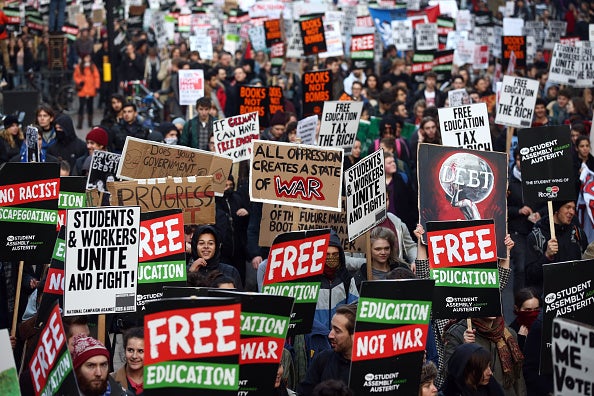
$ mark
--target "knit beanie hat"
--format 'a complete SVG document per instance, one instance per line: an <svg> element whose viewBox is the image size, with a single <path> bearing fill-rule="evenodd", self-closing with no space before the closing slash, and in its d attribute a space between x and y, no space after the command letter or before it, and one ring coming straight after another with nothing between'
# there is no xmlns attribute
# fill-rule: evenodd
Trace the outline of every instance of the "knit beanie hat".
<svg viewBox="0 0 594 396"><path fill-rule="evenodd" d="M102 128L100 127L95 127L86 135L86 140L90 140L95 142L105 147L108 145L108 135L106 131Z"/></svg>
<svg viewBox="0 0 594 396"><path fill-rule="evenodd" d="M78 334L74 339L72 355L74 368L76 369L89 359L96 356L105 356L109 360L110 355L105 346L99 341L83 334Z"/></svg>
<svg viewBox="0 0 594 396"><path fill-rule="evenodd" d="M10 114L6 116L5 117L3 121L4 127L5 129L9 128L12 124L19 124L18 118L15 116Z"/></svg>
<svg viewBox="0 0 594 396"><path fill-rule="evenodd" d="M272 117L270 121L270 126L280 125L284 125L286 123L285 114L282 110L277 110L275 114Z"/></svg>

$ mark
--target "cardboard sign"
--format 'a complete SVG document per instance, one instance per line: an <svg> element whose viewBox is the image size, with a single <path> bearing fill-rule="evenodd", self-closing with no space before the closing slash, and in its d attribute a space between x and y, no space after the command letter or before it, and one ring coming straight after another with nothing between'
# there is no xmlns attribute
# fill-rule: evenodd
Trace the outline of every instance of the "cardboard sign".
<svg viewBox="0 0 594 396"><path fill-rule="evenodd" d="M274 239L278 234L292 231L299 231L326 228L332 228L339 236L343 250L351 252L364 252L364 238L359 238L351 242L348 237L346 205L343 201L341 213L327 211L325 210L301 208L279 205L275 205L264 203L262 206L262 218L260 226L259 246L267 247L272 246Z"/></svg>
<svg viewBox="0 0 594 396"><path fill-rule="evenodd" d="M319 53L327 51L326 39L325 38L323 21L322 17L318 17L310 19L299 21L301 34L303 41L303 50L305 56L315 55Z"/></svg>
<svg viewBox="0 0 594 396"><path fill-rule="evenodd" d="M0 165L0 258L5 261L18 261L23 260L31 264L48 262L54 245L58 218L58 202L60 185L59 170L59 163L13 163L9 162Z"/></svg>
<svg viewBox="0 0 594 396"><path fill-rule="evenodd" d="M53 307L48 310L38 310L39 321L43 326L40 330L37 344L27 365L29 370L35 396L44 395L55 395L78 394L79 392L75 376L72 359L67 344L67 337L61 317L59 305L55 301Z"/></svg>
<svg viewBox="0 0 594 396"><path fill-rule="evenodd" d="M65 263L64 315L68 316L94 313L99 314L132 312L136 311L136 293L139 237L140 207L107 207L105 208L89 208L69 210L67 216L66 250ZM95 293L100 293L101 298L97 298Z"/></svg>
<svg viewBox="0 0 594 396"><path fill-rule="evenodd" d="M264 117L266 115L267 101L267 87L245 86L241 86L239 93L240 97L239 112L242 115L252 112L257 112L260 117Z"/></svg>
<svg viewBox="0 0 594 396"><path fill-rule="evenodd" d="M506 250L504 240L506 233L507 206L506 202L507 180L507 154L488 151L478 151L433 145L423 143L419 145L418 164L418 174L425 176L419 179L419 196L420 222L426 230L425 224L429 221L494 219L496 232L497 250L501 255L505 255Z"/></svg>
<svg viewBox="0 0 594 396"><path fill-rule="evenodd" d="M3 393L12 396L16 396L21 395L21 392L19 382L19 376L17 371L10 339L10 335L7 329L0 329L0 354L4 357L0 361L0 375Z"/></svg>
<svg viewBox="0 0 594 396"><path fill-rule="evenodd" d="M520 68L525 68L526 64L526 40L525 36L503 36L502 43L503 54L502 61L503 70L507 70L510 63L515 59L515 69Z"/></svg>
<svg viewBox="0 0 594 396"><path fill-rule="evenodd" d="M518 130L518 149L520 153L522 176L523 201L533 203L538 202L564 200L575 200L575 174L573 170L572 153L573 147L571 143L568 125L559 125L524 129Z"/></svg>
<svg viewBox="0 0 594 396"><path fill-rule="evenodd" d="M332 94L332 79L330 70L324 70L320 71L306 72L303 75L302 85L303 99L303 113L304 117L314 114L318 115L322 115L322 106L325 101L331 100Z"/></svg>
<svg viewBox="0 0 594 396"><path fill-rule="evenodd" d="M533 115L538 92L539 82L535 80L524 78L509 76L504 76L495 122L506 126L523 128L530 127L532 123Z"/></svg>
<svg viewBox="0 0 594 396"><path fill-rule="evenodd" d="M476 150L491 151L492 147L489 119L487 108L484 103L480 103L461 106L442 108L438 109L440 128L442 136L443 145L446 146L458 147Z"/></svg>
<svg viewBox="0 0 594 396"><path fill-rule="evenodd" d="M239 297L241 301L241 341L239 394L247 396L273 394L276 375L281 359L285 341L290 324L290 319L294 301L293 297L267 295L256 293L243 293L234 291L218 289L209 289L206 294L214 297Z"/></svg>
<svg viewBox="0 0 594 396"><path fill-rule="evenodd" d="M561 318L555 318L553 321L552 348L554 371L554 389L556 395L578 396L584 394L590 386L592 379L591 368L594 367L594 327L578 322Z"/></svg>
<svg viewBox="0 0 594 396"><path fill-rule="evenodd" d="M351 47L350 45L351 59L353 60L355 67L360 68L366 69L373 66L374 53L375 41L375 34L368 34L366 35L355 35L351 37Z"/></svg>
<svg viewBox="0 0 594 396"><path fill-rule="evenodd" d="M435 289L433 297L433 318L453 318L501 316L500 285L497 263L497 247L494 221L486 220L439 222L427 222L427 241L431 278L435 280Z"/></svg>
<svg viewBox="0 0 594 396"><path fill-rule="evenodd" d="M87 178L80 176L60 176L60 187L58 205L58 217L57 230L59 231L61 226L64 226L66 222L66 210L71 209L86 207L86 190Z"/></svg>
<svg viewBox="0 0 594 396"><path fill-rule="evenodd" d="M316 145L316 133L318 122L318 115L313 115L298 121L297 128L297 136L300 140L302 144L312 145Z"/></svg>
<svg viewBox="0 0 594 396"><path fill-rule="evenodd" d="M448 98L450 107L454 107L466 105L471 105L471 99L466 89L462 88L463 89L452 90L448 91Z"/></svg>
<svg viewBox="0 0 594 396"><path fill-rule="evenodd" d="M324 148L302 145L297 146L287 143L272 142L255 140L253 148L250 172L250 200L258 202L276 203L308 208L317 208L340 212L341 197L343 149Z"/></svg>
<svg viewBox="0 0 594 396"><path fill-rule="evenodd" d="M384 160L384 155L383 150L378 150L358 162L345 171L347 213L349 242L352 242L358 237L385 220L387 205Z"/></svg>
<svg viewBox="0 0 594 396"><path fill-rule="evenodd" d="M361 288L361 294L358 301L355 328L353 339L352 361L349 379L349 387L357 394L412 395L418 393L420 378L432 309L433 280L392 280L390 281L363 281Z"/></svg>
<svg viewBox="0 0 594 396"><path fill-rule="evenodd" d="M283 296L293 297L295 301L289 327L289 335L304 334L310 333L322 278L319 277L323 272L330 235L330 229L322 230L314 230L291 232L278 235L270 249L266 271L263 282L262 293Z"/></svg>
<svg viewBox="0 0 594 396"><path fill-rule="evenodd" d="M106 151L95 150L92 157L86 187L88 189L92 189L96 188L99 192L107 192L106 183L115 181L115 178L121 157L121 154L110 153Z"/></svg>
<svg viewBox="0 0 594 396"><path fill-rule="evenodd" d="M204 71L200 69L196 69L192 70L178 70L179 82L179 101L180 105L186 105L195 106L197 99L204 97Z"/></svg>
<svg viewBox="0 0 594 396"><path fill-rule="evenodd" d="M124 180L157 178L170 176L175 177L198 176L213 175L213 192L222 195L232 164L232 160L225 156L210 152L181 146L175 146L128 137L125 144L116 176Z"/></svg>
<svg viewBox="0 0 594 396"><path fill-rule="evenodd" d="M249 113L214 121L213 125L213 129L215 145L215 152L232 158L233 162L240 162L250 158L251 154L251 141L255 139L259 139L259 120L257 112Z"/></svg>
<svg viewBox="0 0 594 396"><path fill-rule="evenodd" d="M417 24L415 27L416 49L421 51L432 50L438 50L438 40L437 23L423 23L421 24Z"/></svg>
<svg viewBox="0 0 594 396"><path fill-rule="evenodd" d="M187 278L186 273L184 221L181 210L177 209L154 212L141 214L139 233L138 272L138 281L136 302L137 310L144 311L146 303L161 299L163 286L185 286Z"/></svg>
<svg viewBox="0 0 594 396"><path fill-rule="evenodd" d="M236 396L239 386L239 370L241 307L237 298L200 297L202 298L167 299L148 303L144 323L145 332L144 381L144 392L148 395L161 395L165 393L179 395L221 395Z"/></svg>
<svg viewBox="0 0 594 396"><path fill-rule="evenodd" d="M282 37L281 20L279 19L269 19L264 21L265 41L266 48L270 48L274 44L282 41Z"/></svg>
<svg viewBox="0 0 594 396"><path fill-rule="evenodd" d="M63 308L64 284L64 264L66 248L65 237L65 226L61 227L56 240L49 267L45 277L45 283L38 310L40 312L49 312L57 300L60 307ZM37 328L41 327L46 322L41 322L41 318L38 316L36 323Z"/></svg>
<svg viewBox="0 0 594 396"><path fill-rule="evenodd" d="M349 154L355 141L363 105L363 102L343 101L328 101L324 103L323 111L318 139L318 145L322 147L340 147L344 149L346 154Z"/></svg>
<svg viewBox="0 0 594 396"><path fill-rule="evenodd" d="M215 224L215 202L214 198L212 176L201 176L199 177L175 178L149 179L142 179L130 181L108 183L108 188L111 195L111 203L115 206L139 206L142 212L165 210L175 208L182 209L185 224Z"/></svg>
<svg viewBox="0 0 594 396"><path fill-rule="evenodd" d="M543 268L543 293L544 297L543 314L543 322L541 344L540 374L549 375L553 372L551 346L553 323L553 318L562 318L574 320L590 326L594 325L594 286L593 282L594 276L594 259L569 262L545 264Z"/></svg>

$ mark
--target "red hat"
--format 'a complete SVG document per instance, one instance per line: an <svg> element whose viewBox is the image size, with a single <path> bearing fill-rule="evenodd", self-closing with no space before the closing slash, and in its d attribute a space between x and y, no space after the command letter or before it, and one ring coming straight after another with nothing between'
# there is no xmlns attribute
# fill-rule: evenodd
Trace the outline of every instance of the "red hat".
<svg viewBox="0 0 594 396"><path fill-rule="evenodd" d="M105 147L108 145L108 135L104 128L99 127L95 127L86 135L86 140L90 140L95 142Z"/></svg>
<svg viewBox="0 0 594 396"><path fill-rule="evenodd" d="M83 334L79 334L74 338L72 355L74 368L76 369L89 359L96 356L105 356L109 360L110 355L105 346L99 341Z"/></svg>

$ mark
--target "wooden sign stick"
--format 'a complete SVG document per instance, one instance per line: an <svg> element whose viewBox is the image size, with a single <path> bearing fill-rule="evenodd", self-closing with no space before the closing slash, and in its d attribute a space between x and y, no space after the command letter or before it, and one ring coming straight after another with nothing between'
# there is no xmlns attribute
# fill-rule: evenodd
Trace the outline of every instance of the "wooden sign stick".
<svg viewBox="0 0 594 396"><path fill-rule="evenodd" d="M548 207L549 225L551 237L551 239L556 239L555 229L554 224L553 216L554 214L553 209L553 205L552 201L548 200L547 203Z"/></svg>
<svg viewBox="0 0 594 396"><path fill-rule="evenodd" d="M19 309L20 301L20 297L22 284L22 280L24 265L24 261L19 261L19 266L17 279L17 283L15 297L15 302L13 316L13 320L11 330L11 336L16 337L16 330L17 326Z"/></svg>
<svg viewBox="0 0 594 396"><path fill-rule="evenodd" d="M367 268L366 266L367 274L367 280L373 280L372 269L372 263L371 248L370 235L370 231L365 232L366 244L366 254Z"/></svg>

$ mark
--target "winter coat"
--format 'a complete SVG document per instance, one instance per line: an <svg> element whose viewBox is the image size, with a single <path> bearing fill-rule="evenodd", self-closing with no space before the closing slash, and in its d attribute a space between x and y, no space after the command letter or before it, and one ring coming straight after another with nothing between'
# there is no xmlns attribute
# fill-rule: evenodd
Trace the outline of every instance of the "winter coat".
<svg viewBox="0 0 594 396"><path fill-rule="evenodd" d="M47 153L59 159L67 161L70 165L71 169L74 169L77 159L87 153L86 143L77 137L71 117L64 115L60 115L55 119L55 124L60 125L63 131L56 130L56 142L47 149Z"/></svg>
<svg viewBox="0 0 594 396"><path fill-rule="evenodd" d="M76 85L78 97L93 97L97 95L97 91L100 87L100 75L97 67L91 62L90 66L84 67L82 63L74 68L73 79Z"/></svg>
<svg viewBox="0 0 594 396"><path fill-rule="evenodd" d="M320 383L327 380L333 379L342 381L346 384L348 384L350 366L351 362L350 360L344 358L341 354L337 353L332 350L325 350L316 356L307 371L305 380L298 385L297 392L299 396L307 396L311 395L315 386Z"/></svg>

